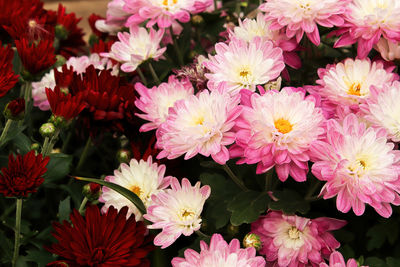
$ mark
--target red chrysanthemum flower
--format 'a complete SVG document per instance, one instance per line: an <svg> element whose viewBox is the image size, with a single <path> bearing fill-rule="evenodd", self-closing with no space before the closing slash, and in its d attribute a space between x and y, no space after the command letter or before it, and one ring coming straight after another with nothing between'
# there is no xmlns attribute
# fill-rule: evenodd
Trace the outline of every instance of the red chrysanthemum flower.
<svg viewBox="0 0 400 267"><path fill-rule="evenodd" d="M67 121L72 119L79 115L79 113L86 107L82 100L81 96L73 96L69 93L65 93L61 91L59 86L54 87L54 91L46 87L46 92L47 98L49 102L51 110L54 116L58 117L62 117Z"/></svg>
<svg viewBox="0 0 400 267"><path fill-rule="evenodd" d="M25 102L24 98L16 98L8 103L5 108L4 112L3 112L5 117L8 119L17 120L19 120L23 118L25 113Z"/></svg>
<svg viewBox="0 0 400 267"><path fill-rule="evenodd" d="M54 69L54 74L56 85L60 87L61 88L68 88L72 81L74 77L74 71L72 65L69 69L68 66L65 64L64 64L61 71L57 70L57 68Z"/></svg>
<svg viewBox="0 0 400 267"><path fill-rule="evenodd" d="M154 249L152 242L152 237L146 234L146 228L143 222L136 222L133 214L126 220L128 208L124 207L118 212L114 207L110 207L106 213L101 215L98 206L89 206L86 210L85 218L79 214L78 210L74 210L70 216L72 225L66 221L61 224L57 222L53 223L54 230L53 235L59 242L45 248L49 251L62 257L64 262L71 266L136 266L141 267L150 266L150 262L146 257L150 251ZM48 265L59 264L61 260Z"/></svg>
<svg viewBox="0 0 400 267"><path fill-rule="evenodd" d="M0 193L7 197L27 197L29 193L36 192L38 187L42 184L44 180L43 176L47 170L46 166L49 161L49 157L43 158L41 154L35 155L35 151L33 150L23 156L19 155L15 158L11 153L9 156L8 168L4 167L1 169L0 180Z"/></svg>
<svg viewBox="0 0 400 267"><path fill-rule="evenodd" d="M100 39L98 43L93 44L92 48L91 49L91 53L97 53L99 54L103 52L110 52L111 48L111 47L115 42L116 41L115 39L111 39L105 42L104 41ZM113 62L118 63L118 62L111 58L110 58Z"/></svg>
<svg viewBox="0 0 400 267"><path fill-rule="evenodd" d="M18 81L19 76L14 73L12 67L13 69L12 61L14 56L14 52L11 48L10 45L3 47L1 41L0 42L0 97L4 96L11 88L13 88Z"/></svg>
<svg viewBox="0 0 400 267"><path fill-rule="evenodd" d="M32 17L28 16L13 18L12 22L10 26L2 26L14 40L18 40L22 38L25 38L31 42L40 39L45 38L49 39L53 38L53 29L48 25L46 25L47 17L46 13L45 13L39 17Z"/></svg>
<svg viewBox="0 0 400 267"><path fill-rule="evenodd" d="M57 25L62 26L65 30L67 34L65 39L60 40L58 53L68 59L70 56L75 56L84 51L85 42L83 39L84 34L82 29L78 27L78 24L81 19L76 17L75 13L71 13L67 14L65 8L61 3L58 7L57 18Z"/></svg>
<svg viewBox="0 0 400 267"><path fill-rule="evenodd" d="M20 0L16 1L4 0L0 0L0 26L7 26L12 24L14 18L17 18L23 16L30 16L33 14L37 14L43 12L43 3L39 0Z"/></svg>
<svg viewBox="0 0 400 267"><path fill-rule="evenodd" d="M36 74L49 68L56 62L55 51L53 44L53 40L45 39L40 40L38 43L30 43L25 37L20 40L15 40L15 44L23 65L28 72L32 74Z"/></svg>

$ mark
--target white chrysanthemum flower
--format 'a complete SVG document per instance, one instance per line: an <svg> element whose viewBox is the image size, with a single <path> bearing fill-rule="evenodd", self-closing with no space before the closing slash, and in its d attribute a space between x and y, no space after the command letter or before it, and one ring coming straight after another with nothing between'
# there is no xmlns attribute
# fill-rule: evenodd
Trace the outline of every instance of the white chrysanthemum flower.
<svg viewBox="0 0 400 267"><path fill-rule="evenodd" d="M396 142L400 142L400 107L399 103L400 95L400 82L396 81L391 85L385 86L383 90L379 91L374 88L371 90L372 96L367 102L367 103L361 106L361 109L366 113L365 118L367 120L374 126L384 128L388 132L388 136L392 141Z"/></svg>
<svg viewBox="0 0 400 267"><path fill-rule="evenodd" d="M151 229L162 229L162 232L157 235L154 240L154 244L164 248L170 245L182 234L186 236L190 236L195 231L199 230L201 225L201 214L205 201L210 195L211 191L210 187L206 185L200 188L200 182L198 182L192 187L189 180L185 178L182 179L182 187L177 178L171 178L171 189L168 189L152 197L153 203L147 210L147 214L144 215L144 218L154 223L147 227Z"/></svg>
<svg viewBox="0 0 400 267"><path fill-rule="evenodd" d="M124 163L120 165L120 170L114 170L114 176L106 176L105 181L114 183L126 188L135 193L142 201L146 207L152 204L152 195L155 195L170 185L171 176L164 177L165 171L165 165L158 165L152 162L152 158L150 155L147 161L141 160L139 162L135 159L131 160L129 165ZM120 209L125 206L129 207L127 215L128 216L133 213L137 221L142 219L142 215L133 203L123 196L115 191L106 187L103 187L101 196L98 200L105 204L102 209L103 212L107 211L110 206L114 206L115 208Z"/></svg>
<svg viewBox="0 0 400 267"><path fill-rule="evenodd" d="M34 106L38 107L40 110L45 111L50 109L50 105L47 99L45 88L53 89L56 85L54 73L54 72L53 68L49 73L45 74L39 82L32 82L32 97L34 101Z"/></svg>
<svg viewBox="0 0 400 267"><path fill-rule="evenodd" d="M259 13L256 19L251 19L247 18L244 20L239 20L239 26L234 27L233 31L230 32L230 35L236 38L249 42L255 37L260 37L266 40L275 40L282 37L278 30L270 30L270 23L266 21L263 14Z"/></svg>

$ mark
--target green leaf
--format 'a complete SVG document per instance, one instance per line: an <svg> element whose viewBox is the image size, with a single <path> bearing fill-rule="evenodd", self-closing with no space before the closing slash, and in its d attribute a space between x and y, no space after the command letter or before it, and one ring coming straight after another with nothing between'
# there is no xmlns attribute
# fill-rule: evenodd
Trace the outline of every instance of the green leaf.
<svg viewBox="0 0 400 267"><path fill-rule="evenodd" d="M372 227L367 231L366 235L371 238L368 241L367 245L367 249L368 251L372 251L374 249L378 249L382 247L386 240L391 244L393 245L396 241L398 237L399 233L399 224L397 221L389 219L390 220L386 220L379 224L377 224Z"/></svg>
<svg viewBox="0 0 400 267"><path fill-rule="evenodd" d="M21 132L20 132L13 138L13 142L18 149L19 149L21 154L24 154L28 153L31 149L31 142L29 138L24 134Z"/></svg>
<svg viewBox="0 0 400 267"><path fill-rule="evenodd" d="M69 216L69 215L71 212L71 207L70 202L71 198L69 195L68 197L61 201L60 200L58 211L59 220L61 221L68 220Z"/></svg>
<svg viewBox="0 0 400 267"><path fill-rule="evenodd" d="M84 181L96 183L109 188L117 192L125 197L135 205L142 214L146 214L146 209L143 203L139 197L136 194L129 190L117 184L98 179L89 178L81 177L75 177L76 179Z"/></svg>
<svg viewBox="0 0 400 267"><path fill-rule="evenodd" d="M267 192L249 191L245 191L240 193L230 202L228 206L228 210L232 211L232 215L230 220L232 225L236 226L240 225L244 223L251 223L257 220L260 214L266 211L270 199Z"/></svg>
<svg viewBox="0 0 400 267"><path fill-rule="evenodd" d="M387 257L386 260L386 262L387 266L392 267L396 267L400 266L400 259L391 257Z"/></svg>
<svg viewBox="0 0 400 267"><path fill-rule="evenodd" d="M5 263L10 261L12 257L13 247L13 241L7 238L3 231L0 230L0 254L1 256L0 261L1 263Z"/></svg>
<svg viewBox="0 0 400 267"><path fill-rule="evenodd" d="M55 259L52 255L52 254L44 250L31 249L27 251L27 256L25 257L27 262L34 262L38 264L37 266L46 266L46 264L55 260Z"/></svg>
<svg viewBox="0 0 400 267"><path fill-rule="evenodd" d="M269 208L273 210L280 210L287 214L294 214L295 212L299 212L303 214L307 213L310 208L309 203L303 199L303 197L295 191L287 189L282 190L284 191L274 191L273 194L278 200L276 201L271 201L269 204Z"/></svg>
<svg viewBox="0 0 400 267"><path fill-rule="evenodd" d="M47 166L47 171L44 176L45 180L45 184L59 180L65 177L70 171L70 169L73 157L71 155L67 155L62 153L58 153L56 154L51 154L50 156L50 160Z"/></svg>
<svg viewBox="0 0 400 267"><path fill-rule="evenodd" d="M366 266L377 267L387 267L387 266L384 260L380 259L376 257L370 257L366 258L366 259L364 263Z"/></svg>

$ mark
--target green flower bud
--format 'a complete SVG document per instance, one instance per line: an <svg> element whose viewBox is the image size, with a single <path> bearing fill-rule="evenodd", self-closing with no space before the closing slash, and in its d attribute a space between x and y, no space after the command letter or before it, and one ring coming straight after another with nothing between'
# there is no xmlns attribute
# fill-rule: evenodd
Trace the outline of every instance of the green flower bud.
<svg viewBox="0 0 400 267"><path fill-rule="evenodd" d="M64 117L60 116L56 116L52 115L49 120L50 123L53 123L56 128L63 128L67 126L67 122Z"/></svg>
<svg viewBox="0 0 400 267"><path fill-rule="evenodd" d="M101 194L101 186L98 184L94 183L90 183L85 185L84 185L82 189L82 194L90 201L94 201L98 199Z"/></svg>
<svg viewBox="0 0 400 267"><path fill-rule="evenodd" d="M52 137L54 135L56 128L53 123L49 122L50 123L45 123L41 126L39 130L40 134L44 137Z"/></svg>
<svg viewBox="0 0 400 267"><path fill-rule="evenodd" d="M239 226L235 226L231 224L230 223L227 227L227 231L229 235L234 236L239 233Z"/></svg>
<svg viewBox="0 0 400 267"><path fill-rule="evenodd" d="M40 149L40 144L36 143L32 143L30 147L31 150L39 151Z"/></svg>
<svg viewBox="0 0 400 267"><path fill-rule="evenodd" d="M117 153L117 158L120 164L121 163L128 163L130 161L131 157L131 152L128 150L124 149L120 149Z"/></svg>
<svg viewBox="0 0 400 267"><path fill-rule="evenodd" d="M67 60L66 59L66 58L61 55L56 55L56 60L57 60L54 66L54 68L60 67L61 66L65 64Z"/></svg>
<svg viewBox="0 0 400 267"><path fill-rule="evenodd" d="M257 251L262 248L262 243L260 238L257 234L251 233L247 233L243 240L243 246L246 248L250 247L254 247Z"/></svg>
<svg viewBox="0 0 400 267"><path fill-rule="evenodd" d="M204 18L200 15L194 15L193 17L192 15L191 22L195 25L200 25L204 23Z"/></svg>
<svg viewBox="0 0 400 267"><path fill-rule="evenodd" d="M68 37L69 32L68 31L63 25L57 24L55 27L55 34L56 38L60 39L61 40L66 40Z"/></svg>

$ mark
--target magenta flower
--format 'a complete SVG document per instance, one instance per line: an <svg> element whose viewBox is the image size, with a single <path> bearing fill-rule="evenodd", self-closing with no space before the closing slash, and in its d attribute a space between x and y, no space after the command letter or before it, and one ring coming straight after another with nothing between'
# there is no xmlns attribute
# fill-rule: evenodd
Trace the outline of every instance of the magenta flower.
<svg viewBox="0 0 400 267"><path fill-rule="evenodd" d="M345 261L341 253L337 251L334 251L330 256L329 261L329 265L324 262L322 263L320 263L319 267L358 267L358 265L355 259L352 258L347 261L347 264Z"/></svg>
<svg viewBox="0 0 400 267"><path fill-rule="evenodd" d="M286 35L290 38L296 36L297 43L299 43L305 33L311 42L318 46L320 43L320 37L318 29L318 25L326 27L341 26L344 22L343 16L346 12L346 5L352 0L302 0L298 1L288 0L268 0L258 8L266 13L265 19L271 23L271 30L285 29Z"/></svg>
<svg viewBox="0 0 400 267"><path fill-rule="evenodd" d="M238 163L257 164L257 173L261 173L266 172L275 166L279 179L284 182L290 174L296 181L305 181L308 171L309 151L311 144L320 138L324 132L323 124L325 120L320 109L316 107L314 97L305 97L305 93L300 91L297 92L289 88L284 88L281 92L269 91L263 95L253 93L247 101L241 103L245 105L242 114L236 121L237 134L236 135L236 145L232 147L230 152L233 157L239 156L243 158Z"/></svg>
<svg viewBox="0 0 400 267"><path fill-rule="evenodd" d="M252 232L260 236L263 246L259 252L266 257L267 262L272 264L268 266L277 266L281 267L288 266L314 266L320 263L332 253L332 251L338 248L340 244L333 236L330 231L342 228L347 222L331 218L322 217L314 219L310 219L293 215L294 216L285 215L281 212L275 211L270 211L265 216L261 216L256 222L252 223Z"/></svg>
<svg viewBox="0 0 400 267"><path fill-rule="evenodd" d="M265 262L264 258L260 256L256 256L256 251L254 247L243 249L240 248L240 243L238 239L234 239L228 244L220 234L214 234L211 238L209 246L204 241L200 241L200 247L201 249L200 254L192 249L186 249L184 253L185 258L174 257L171 263L173 267L187 267L191 266L202 267L265 267Z"/></svg>
<svg viewBox="0 0 400 267"><path fill-rule="evenodd" d="M377 130L371 127L368 128L363 122L359 122L358 118L353 114L348 114L341 123L333 119L329 120L327 124L327 133L326 140L313 143L311 150L314 163L312 167L312 173L319 179L326 182L322 189L320 194L325 200L337 196L336 204L339 211L347 213L351 208L358 217L363 214L365 210L365 204L369 204L383 217L390 217L392 210L390 203L396 205L400 205L400 182L399 178L400 170L400 151L394 149L394 144L387 141L386 131L382 130Z"/></svg>

